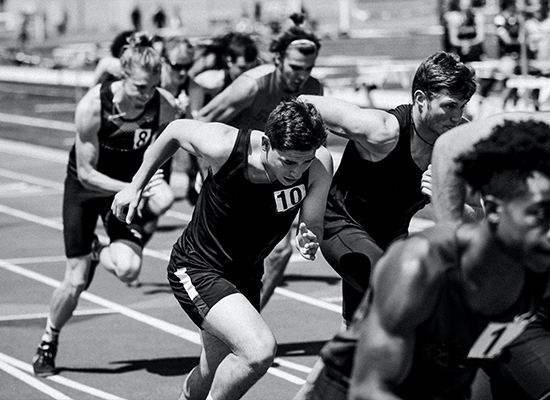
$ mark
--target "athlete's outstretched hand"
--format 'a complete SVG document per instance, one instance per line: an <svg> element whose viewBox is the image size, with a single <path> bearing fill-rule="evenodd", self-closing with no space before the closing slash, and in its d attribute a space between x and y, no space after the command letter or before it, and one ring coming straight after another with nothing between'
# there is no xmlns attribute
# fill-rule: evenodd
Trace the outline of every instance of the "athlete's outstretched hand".
<svg viewBox="0 0 550 400"><path fill-rule="evenodd" d="M136 210L140 201L142 192L141 190L137 190L131 185L129 185L121 191L116 194L113 201L111 208L112 213L120 220L130 224L136 212Z"/></svg>
<svg viewBox="0 0 550 400"><path fill-rule="evenodd" d="M315 255L319 247L317 236L313 232L309 230L304 222L301 222L299 226L298 233L296 237L296 246L299 251L304 258L310 260L315 260Z"/></svg>
<svg viewBox="0 0 550 400"><path fill-rule="evenodd" d="M432 194L432 166L433 165L429 164L427 170L423 173L422 177L421 186L421 192L427 196L431 198Z"/></svg>

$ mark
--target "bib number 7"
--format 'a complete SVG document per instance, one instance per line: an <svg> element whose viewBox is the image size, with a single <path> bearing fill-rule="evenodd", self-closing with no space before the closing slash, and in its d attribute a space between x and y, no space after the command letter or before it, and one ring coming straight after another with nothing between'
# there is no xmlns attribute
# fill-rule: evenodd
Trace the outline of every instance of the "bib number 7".
<svg viewBox="0 0 550 400"><path fill-rule="evenodd" d="M504 347L508 345L520 335L524 331L528 324L536 318L535 316L522 315L524 316L517 316L512 322L506 323L489 323L485 329L478 338L470 350L467 358L489 359L500 355Z"/></svg>

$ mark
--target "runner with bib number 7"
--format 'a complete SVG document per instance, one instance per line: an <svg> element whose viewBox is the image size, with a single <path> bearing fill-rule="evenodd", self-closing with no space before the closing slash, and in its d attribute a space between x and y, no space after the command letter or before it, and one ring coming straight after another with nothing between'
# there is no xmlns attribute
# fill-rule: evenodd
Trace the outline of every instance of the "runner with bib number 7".
<svg viewBox="0 0 550 400"><path fill-rule="evenodd" d="M483 222L459 225L441 223L394 243L375 266L372 285L355 315L349 330L340 333L322 349L323 367L316 376L310 376L307 383L315 389L309 391L309 400L316 399L382 399L469 400L475 374L481 368L489 370L506 355L507 348L537 316L537 309L542 303L548 283L550 257L550 125L533 121L505 121L493 129L490 135L457 158L458 173L483 200L486 216Z"/></svg>

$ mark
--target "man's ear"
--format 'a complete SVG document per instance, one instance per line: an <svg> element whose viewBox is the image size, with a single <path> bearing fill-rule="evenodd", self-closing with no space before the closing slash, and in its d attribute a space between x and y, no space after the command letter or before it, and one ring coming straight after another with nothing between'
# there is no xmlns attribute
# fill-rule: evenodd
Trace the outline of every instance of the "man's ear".
<svg viewBox="0 0 550 400"><path fill-rule="evenodd" d="M427 100L427 97L425 93L421 90L416 90L413 94L413 103L415 103L419 105L422 108Z"/></svg>
<svg viewBox="0 0 550 400"><path fill-rule="evenodd" d="M487 195L482 197L484 207L487 221L492 225L497 225L500 221L501 214L502 208L502 201L499 199L491 195Z"/></svg>

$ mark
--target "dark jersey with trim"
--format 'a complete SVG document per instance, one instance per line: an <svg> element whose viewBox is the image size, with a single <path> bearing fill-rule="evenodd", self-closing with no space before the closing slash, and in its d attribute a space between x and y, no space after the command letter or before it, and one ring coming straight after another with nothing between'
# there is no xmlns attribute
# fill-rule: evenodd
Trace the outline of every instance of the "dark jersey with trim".
<svg viewBox="0 0 550 400"><path fill-rule="evenodd" d="M402 105L388 112L397 118L400 127L398 144L382 161L374 162L363 159L357 151L355 142L349 140L344 151L341 162L333 179L328 198L325 220L325 235L332 235L348 224L353 223L357 224L367 231L374 240L383 248L397 237L408 233L409 225L414 214L428 203L429 198L421 192L422 171L412 158L410 144L413 130L412 117L412 105Z"/></svg>
<svg viewBox="0 0 550 400"><path fill-rule="evenodd" d="M251 78L255 80L258 86L258 90L252 103L244 110L226 123L239 129L254 129L264 131L269 115L277 106L281 101L296 97L302 94L323 95L323 88L321 84L317 79L310 76L299 91L295 93L287 93L278 82L279 78L279 70L273 64L265 64L251 69L245 72L235 80L233 84L238 83L240 79Z"/></svg>
<svg viewBox="0 0 550 400"><path fill-rule="evenodd" d="M101 125L98 133L99 145L99 153L96 169L103 174L121 181L130 182L133 176L141 165L145 151L159 133L160 94L157 89L152 99L146 105L142 113L134 119L128 119L117 116L118 112L113 103L113 93L111 89L112 82L103 83L100 89L101 113ZM69 177L77 178L75 145L70 152L68 170Z"/></svg>
<svg viewBox="0 0 550 400"><path fill-rule="evenodd" d="M290 186L286 186L278 181L267 184L258 184L250 182L248 174L248 157L250 150L251 130L239 130L233 150L229 158L216 174L210 173L204 183L190 222L175 245L173 255L178 258L175 264L190 263L198 267L217 270L229 279L245 277L263 273L263 260L275 246L288 232L300 208L301 203L305 197L308 185L309 171L305 172L299 180Z"/></svg>
<svg viewBox="0 0 550 400"><path fill-rule="evenodd" d="M461 253L454 228L447 225L438 225L412 235L426 237L430 243L429 253L425 263L430 270L427 274L437 276L433 279L439 281L438 295L432 315L416 329L414 353L411 371L404 381L394 392L404 399L440 400L445 399L466 399L477 368L490 364L496 358L488 358L491 351L498 349L500 336L504 331L505 323L527 321L535 315L536 308L541 302L549 281L548 274L536 274L527 270L525 283L521 294L513 306L499 316L485 317L474 313L468 306L463 296L463 281L461 265ZM365 319L370 304L368 296L355 315L353 324L349 330L339 334L322 349L321 355L325 363L343 372L345 376L350 376L354 353L361 326L360 320ZM484 344L475 357L468 357L477 339ZM492 322L503 325L488 325ZM488 339L484 342L481 337Z"/></svg>

